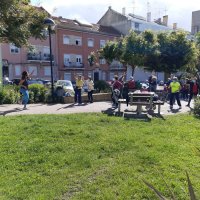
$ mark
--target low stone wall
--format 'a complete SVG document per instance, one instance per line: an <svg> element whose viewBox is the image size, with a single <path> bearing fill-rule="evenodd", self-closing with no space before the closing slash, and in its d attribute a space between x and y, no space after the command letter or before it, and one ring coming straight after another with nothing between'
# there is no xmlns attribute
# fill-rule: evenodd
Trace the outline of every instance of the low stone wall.
<svg viewBox="0 0 200 200"><path fill-rule="evenodd" d="M94 102L103 101L111 101L111 93L96 93L94 94L93 95L93 100ZM74 103L74 97L64 97L64 102L65 104L70 103ZM82 102L88 102L88 98L87 94L83 94L82 97Z"/></svg>

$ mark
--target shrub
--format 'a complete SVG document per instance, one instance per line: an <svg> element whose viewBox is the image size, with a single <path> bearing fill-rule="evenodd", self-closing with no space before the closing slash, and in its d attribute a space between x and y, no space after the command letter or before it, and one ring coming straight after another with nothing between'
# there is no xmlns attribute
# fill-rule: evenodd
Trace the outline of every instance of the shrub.
<svg viewBox="0 0 200 200"><path fill-rule="evenodd" d="M29 86L29 99L30 103L46 102L45 101L46 97L45 96L47 92L47 88L44 87L46 86L39 84L32 84L30 85Z"/></svg>
<svg viewBox="0 0 200 200"><path fill-rule="evenodd" d="M18 102L20 98L19 88L15 86L5 86L1 88L0 91L0 104L13 104Z"/></svg>
<svg viewBox="0 0 200 200"><path fill-rule="evenodd" d="M200 117L200 97L197 97L194 102L194 115Z"/></svg>
<svg viewBox="0 0 200 200"><path fill-rule="evenodd" d="M110 86L107 82L103 80L98 80L100 81L96 81L94 84L94 88L95 88L97 92L110 92L111 90Z"/></svg>

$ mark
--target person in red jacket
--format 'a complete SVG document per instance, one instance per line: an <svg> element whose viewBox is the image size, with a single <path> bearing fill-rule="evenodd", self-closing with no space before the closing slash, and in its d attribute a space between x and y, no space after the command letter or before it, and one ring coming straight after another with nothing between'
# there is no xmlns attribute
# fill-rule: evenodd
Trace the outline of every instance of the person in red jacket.
<svg viewBox="0 0 200 200"><path fill-rule="evenodd" d="M114 77L114 81L112 85L112 96L113 106L117 107L118 105L118 99L120 98L123 86L122 81L121 83L118 79L118 77L116 74Z"/></svg>
<svg viewBox="0 0 200 200"><path fill-rule="evenodd" d="M128 82L128 86L129 92L133 92L134 91L136 86L135 85L135 81L133 77L134 76L131 76L129 81Z"/></svg>
<svg viewBox="0 0 200 200"><path fill-rule="evenodd" d="M185 105L190 107L190 103L194 95L195 98L199 92L199 86L197 82L197 79L195 78L192 79L194 80L189 80L188 83L190 85L189 90L189 98L188 103L189 104Z"/></svg>

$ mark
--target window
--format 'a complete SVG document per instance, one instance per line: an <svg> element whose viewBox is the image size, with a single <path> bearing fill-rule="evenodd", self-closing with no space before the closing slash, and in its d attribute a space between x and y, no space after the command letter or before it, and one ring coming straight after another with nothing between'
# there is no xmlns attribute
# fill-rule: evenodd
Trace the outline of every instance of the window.
<svg viewBox="0 0 200 200"><path fill-rule="evenodd" d="M102 80L106 80L106 72L104 70L102 73Z"/></svg>
<svg viewBox="0 0 200 200"><path fill-rule="evenodd" d="M21 66L17 65L15 67L15 74L16 76L20 76L21 74Z"/></svg>
<svg viewBox="0 0 200 200"><path fill-rule="evenodd" d="M139 32L139 23L135 22L135 30L138 30Z"/></svg>
<svg viewBox="0 0 200 200"><path fill-rule="evenodd" d="M92 77L92 72L90 70L88 73L88 77Z"/></svg>
<svg viewBox="0 0 200 200"><path fill-rule="evenodd" d="M100 40L100 48L103 48L105 46L106 42L105 40Z"/></svg>
<svg viewBox="0 0 200 200"><path fill-rule="evenodd" d="M81 38L76 38L75 41L75 45L80 46L82 45Z"/></svg>
<svg viewBox="0 0 200 200"><path fill-rule="evenodd" d="M20 52L20 48L19 48L14 45L10 44L10 52L13 54L19 54Z"/></svg>
<svg viewBox="0 0 200 200"><path fill-rule="evenodd" d="M37 76L37 67L36 66L30 66L28 67L28 72L33 74L32 75ZM33 73L32 73L33 72Z"/></svg>
<svg viewBox="0 0 200 200"><path fill-rule="evenodd" d="M71 80L71 73L64 73L64 80Z"/></svg>
<svg viewBox="0 0 200 200"><path fill-rule="evenodd" d="M76 63L82 63L82 56L80 55L76 55Z"/></svg>
<svg viewBox="0 0 200 200"><path fill-rule="evenodd" d="M71 61L70 56L70 54L64 54L64 65L66 66L70 66Z"/></svg>
<svg viewBox="0 0 200 200"><path fill-rule="evenodd" d="M46 76L50 76L51 74L51 68L46 66L44 68L44 75Z"/></svg>
<svg viewBox="0 0 200 200"><path fill-rule="evenodd" d="M94 39L88 39L88 47L94 47Z"/></svg>
<svg viewBox="0 0 200 200"><path fill-rule="evenodd" d="M103 65L104 64L106 64L106 60L104 59L99 59L99 63Z"/></svg>
<svg viewBox="0 0 200 200"><path fill-rule="evenodd" d="M63 39L63 44L70 44L70 40L69 36L65 36L64 34Z"/></svg>
<svg viewBox="0 0 200 200"><path fill-rule="evenodd" d="M112 71L110 74L110 80L113 80L114 76L114 73Z"/></svg>

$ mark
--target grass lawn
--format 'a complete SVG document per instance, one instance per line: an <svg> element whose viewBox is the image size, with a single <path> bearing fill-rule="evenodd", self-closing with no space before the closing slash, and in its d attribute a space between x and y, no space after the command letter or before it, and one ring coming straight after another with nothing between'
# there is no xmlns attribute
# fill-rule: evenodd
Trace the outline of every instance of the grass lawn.
<svg viewBox="0 0 200 200"><path fill-rule="evenodd" d="M200 121L191 115L167 116L165 120L155 118L149 122L130 120L125 120L119 117L111 117L101 114L74 114L70 115L35 115L4 117L0 117L0 200L41 200L66 199L87 200L94 199L105 200L128 199L141 200L147 199L152 200L157 199L153 192L144 184L142 180L146 180L153 185L166 196L170 196L169 188L173 191L178 200L184 200L188 199L187 182L185 171L189 171L188 172L196 193L200 198L200 150ZM166 180L168 186L164 185Z"/></svg>

